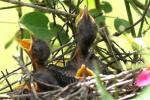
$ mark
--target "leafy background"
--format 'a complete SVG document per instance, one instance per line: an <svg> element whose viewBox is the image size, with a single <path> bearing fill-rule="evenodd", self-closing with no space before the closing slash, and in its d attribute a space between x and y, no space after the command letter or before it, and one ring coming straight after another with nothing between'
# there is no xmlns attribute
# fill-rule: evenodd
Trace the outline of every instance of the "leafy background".
<svg viewBox="0 0 150 100"><path fill-rule="evenodd" d="M15 51L18 47L16 41L11 41L14 39L14 35L16 34L19 29L19 23L18 25L19 20L17 11L15 8L11 9L0 10L0 37L0 63L1 61L0 66L1 71L6 69L11 70L15 68L17 64L15 60L12 57L12 55L19 55L19 52ZM104 15L95 19L97 23L100 22L105 21L110 32L112 34L123 29L125 28L123 26L119 26L120 24L124 24L126 28L128 26L128 22L125 20L128 20L126 9L124 4L124 0L103 0L102 3L102 11L105 12ZM56 34L52 34L57 32L62 29L59 25L54 27L55 26L50 25L51 27L46 26L48 22L51 22L52 18L52 16L47 14L44 16L40 13L31 13L27 15L21 19L22 27L31 31L37 33L36 35L47 41L50 39L46 37L51 37ZM115 37L111 36L112 39L114 40L127 51L135 49L140 49L140 46L145 47L149 47L150 45L149 41L150 35L150 34L145 34L145 36L139 39L134 39L130 34L126 34L119 37ZM88 1L88 8L90 12L93 16L99 15L98 11L95 8L94 0L84 0L84 1L80 6L80 8L84 8ZM149 62L150 58L150 53L148 49L145 49L143 56L145 59L145 65L150 63ZM141 15L136 13L138 12L133 8L131 7L133 18L134 18L134 22L138 20L141 16ZM26 7L22 7L23 11L23 15L33 11L33 9ZM69 40L68 36L59 36L62 37L62 43L65 43ZM0 1L0 6L2 7L9 6L12 4L5 3ZM43 18L40 20L44 20L40 24L35 21L34 16L38 19L38 17ZM33 18L32 20L32 24L29 24L28 20L25 19L29 16ZM135 29L138 33L139 28L139 25L135 27ZM41 36L40 35L41 32L46 34ZM140 0L140 2L145 2L145 0ZM147 29L147 26L144 26L144 29ZM150 19L147 19L148 22L150 22ZM35 26L38 25L38 28L33 26ZM62 21L60 21L60 24L62 24ZM51 34L49 34L49 31L51 31ZM103 43L100 45L104 46ZM150 31L146 32L149 33ZM141 43L143 42L144 44Z"/></svg>

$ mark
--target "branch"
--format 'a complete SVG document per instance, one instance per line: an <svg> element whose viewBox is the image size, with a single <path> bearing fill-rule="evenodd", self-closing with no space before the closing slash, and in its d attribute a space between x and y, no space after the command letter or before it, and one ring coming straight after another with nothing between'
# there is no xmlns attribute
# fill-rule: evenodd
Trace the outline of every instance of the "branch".
<svg viewBox="0 0 150 100"><path fill-rule="evenodd" d="M13 90L12 87L7 78L3 72L2 70L1 72L3 75L12 93Z"/></svg>
<svg viewBox="0 0 150 100"><path fill-rule="evenodd" d="M14 70L12 70L12 71L7 73L7 76L12 74L21 69L23 68L21 67L18 68ZM25 65L26 67L32 63L30 62ZM1 78L0 76L0 80L4 78L3 75Z"/></svg>
<svg viewBox="0 0 150 100"><path fill-rule="evenodd" d="M149 8L150 4L150 0L149 0L148 4L144 12L142 17L136 22L132 25L126 28L124 31L118 32L115 33L114 36L119 36L123 33L129 30L134 27L143 20L144 20L145 17Z"/></svg>
<svg viewBox="0 0 150 100"><path fill-rule="evenodd" d="M44 12L49 13L51 12L59 15L64 15L62 16L67 17L72 18L77 16L73 14L72 14L62 11L58 10L45 7L36 5L35 4L27 3L19 1L13 0L0 0L0 1L7 2L12 4L16 4L16 5L29 7L37 9Z"/></svg>

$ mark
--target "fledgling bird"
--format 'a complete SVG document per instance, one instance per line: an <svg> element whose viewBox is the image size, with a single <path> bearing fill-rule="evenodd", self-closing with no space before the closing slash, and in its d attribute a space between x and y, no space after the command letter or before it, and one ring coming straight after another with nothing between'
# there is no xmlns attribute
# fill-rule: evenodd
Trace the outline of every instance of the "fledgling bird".
<svg viewBox="0 0 150 100"><path fill-rule="evenodd" d="M31 39L18 39L18 41L26 52L30 58L32 63L33 69L33 77L37 80L47 84L58 85L58 83L56 79L53 74L49 71L48 70L46 67L45 62L47 61L50 54L50 52L49 48L45 42L33 36L32 37ZM44 91L53 89L53 87L49 87L39 82L37 82L38 89L39 87L40 89L38 90Z"/></svg>
<svg viewBox="0 0 150 100"><path fill-rule="evenodd" d="M82 9L79 15L78 15L75 22L77 30L76 35L75 33L75 38L77 42L77 47L81 47L80 48L83 54L85 53L87 55L86 53L88 53L88 51L96 37L97 30L97 26L95 21L93 17L88 13L88 10L86 6L83 10Z"/></svg>
<svg viewBox="0 0 150 100"><path fill-rule="evenodd" d="M84 72L85 74L85 76L93 76L94 74L93 70L96 69L92 66L94 66L92 62L92 60L96 59L96 57L92 55L89 51L90 48L96 37L97 31L97 26L94 19L93 18L88 12L87 8L85 7L80 13L77 17L75 22L77 30L77 31L74 35L76 42L76 46L75 50L72 54L71 60L67 62L66 66L68 66L68 70L72 70L72 74L75 74L76 77L80 77L81 78L83 74Z"/></svg>

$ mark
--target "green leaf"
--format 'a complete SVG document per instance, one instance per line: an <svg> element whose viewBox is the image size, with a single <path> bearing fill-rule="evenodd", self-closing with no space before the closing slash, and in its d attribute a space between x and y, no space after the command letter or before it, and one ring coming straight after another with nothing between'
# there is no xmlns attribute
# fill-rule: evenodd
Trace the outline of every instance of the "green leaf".
<svg viewBox="0 0 150 100"><path fill-rule="evenodd" d="M150 92L150 86L146 87L145 87L140 94L141 95L139 95L132 100L148 100Z"/></svg>
<svg viewBox="0 0 150 100"><path fill-rule="evenodd" d="M109 93L106 89L106 88L103 84L103 83L100 78L99 76L101 71L99 67L99 65L98 61L94 60L93 59L93 64L94 64L96 71L95 69L96 79L96 84L98 92L101 96L101 99L99 100L115 100Z"/></svg>
<svg viewBox="0 0 150 100"><path fill-rule="evenodd" d="M103 13L99 11L101 10L96 9L90 9L89 11L91 15L91 16L95 17L103 15L101 14Z"/></svg>
<svg viewBox="0 0 150 100"><path fill-rule="evenodd" d="M124 19L117 18L114 20L114 24L115 28L118 32L123 31L128 27L130 26L129 22ZM129 32L131 31L126 31Z"/></svg>
<svg viewBox="0 0 150 100"><path fill-rule="evenodd" d="M23 34L22 35L23 40L24 39L29 39L30 37L30 32L28 30L24 29L22 31ZM20 31L17 31L15 35L16 38L21 38L21 34Z"/></svg>
<svg viewBox="0 0 150 100"><path fill-rule="evenodd" d="M57 37L57 38L61 44L64 44L68 42L69 41L69 37L67 33L65 31L61 25L56 25L54 26L52 22L50 25L51 30L50 28L50 32L55 33Z"/></svg>
<svg viewBox="0 0 150 100"><path fill-rule="evenodd" d="M21 25L25 26L24 27L22 27L26 29L37 37L43 40L49 41L47 40L51 39L54 35L54 33L50 33L50 29L49 31L48 26L49 21L47 17L47 15L46 17L43 13L39 12L32 12L28 13L22 17L21 22L20 20Z"/></svg>
<svg viewBox="0 0 150 100"><path fill-rule="evenodd" d="M97 9L90 9L89 11L92 17L93 16L94 17L97 24L100 25L103 23L105 23L105 16L102 16L102 12L101 12Z"/></svg>
<svg viewBox="0 0 150 100"><path fill-rule="evenodd" d="M8 41L7 41L4 47L6 50L9 46L10 47L14 40L14 37L13 37Z"/></svg>
<svg viewBox="0 0 150 100"><path fill-rule="evenodd" d="M102 1L101 4L101 9L104 10L105 13L108 13L112 11L112 7L110 3L105 1Z"/></svg>

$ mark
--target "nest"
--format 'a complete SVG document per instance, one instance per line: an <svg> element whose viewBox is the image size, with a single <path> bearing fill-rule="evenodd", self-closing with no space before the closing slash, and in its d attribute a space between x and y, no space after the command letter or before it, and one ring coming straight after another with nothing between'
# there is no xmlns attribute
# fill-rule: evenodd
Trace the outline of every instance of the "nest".
<svg viewBox="0 0 150 100"><path fill-rule="evenodd" d="M3 87L1 87L0 91L2 91L4 89L11 89L9 90L11 91L0 94L0 99L5 99L5 100L9 99L16 100L36 100L34 99L41 100L98 100L101 98L101 94L103 91L99 90L102 92L98 92L96 85L96 81L97 81L95 77L88 77L85 79L81 81L76 82L66 85L68 86L62 87L58 87L58 88L51 91L41 92L35 92L35 89L33 88L31 93L23 94L22 94L17 90L14 88L13 90L12 85L13 85L19 82L17 79L15 82L11 83L8 82L7 78L17 71L22 69L21 67L19 68L14 70L14 71L7 73L7 75L2 74L4 75L0 78L0 82L1 80L5 80L8 84L7 86ZM116 99L121 100L125 100L130 99L136 96L139 90L140 89L136 87L134 83L135 76L139 73L140 69L138 69L136 70L124 71L118 74L104 75L100 74L98 78L99 79L100 79L103 84L103 85L108 92Z"/></svg>

